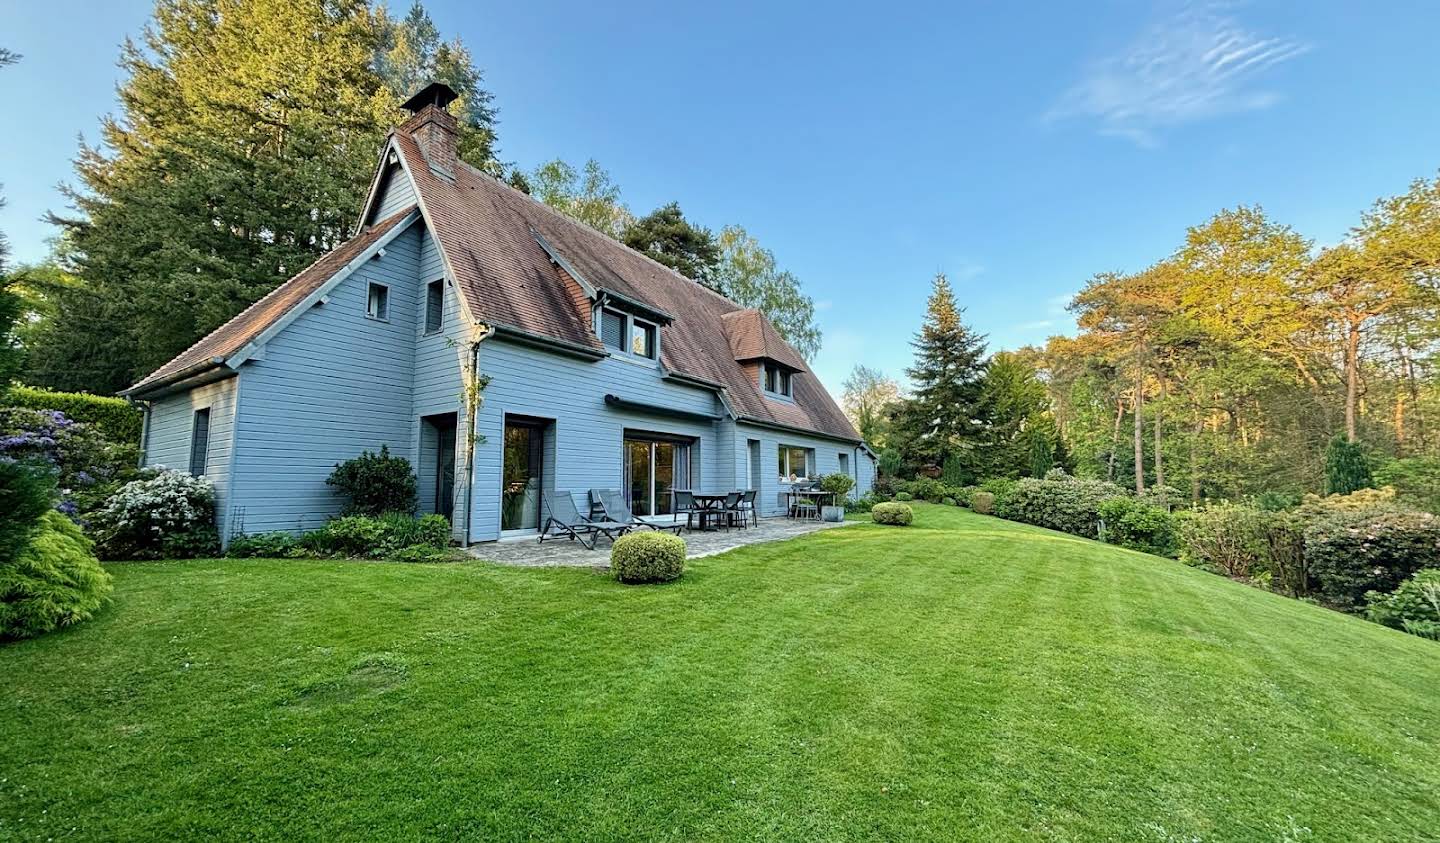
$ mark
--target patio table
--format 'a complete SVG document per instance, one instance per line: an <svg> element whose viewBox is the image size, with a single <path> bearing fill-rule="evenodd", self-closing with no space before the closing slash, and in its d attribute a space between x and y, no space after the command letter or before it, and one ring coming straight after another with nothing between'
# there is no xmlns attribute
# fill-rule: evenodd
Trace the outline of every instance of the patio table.
<svg viewBox="0 0 1440 843"><path fill-rule="evenodd" d="M708 494L692 493L696 504L696 510L700 517L700 530L705 531L713 531L719 528L715 523L717 516L723 517L725 512L724 505L730 493Z"/></svg>
<svg viewBox="0 0 1440 843"><path fill-rule="evenodd" d="M793 510L793 502L798 498L810 498L816 500L816 518L820 518L820 508L828 501L833 501L834 493L821 490L802 490L792 489L782 492L786 502L785 510L788 516Z"/></svg>

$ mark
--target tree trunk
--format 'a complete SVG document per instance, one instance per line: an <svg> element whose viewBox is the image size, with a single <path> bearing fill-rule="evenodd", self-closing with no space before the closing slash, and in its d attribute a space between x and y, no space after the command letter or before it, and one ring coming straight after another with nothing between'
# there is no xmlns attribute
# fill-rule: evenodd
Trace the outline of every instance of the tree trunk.
<svg viewBox="0 0 1440 843"><path fill-rule="evenodd" d="M1345 355L1346 377L1345 424L1347 440L1352 443L1357 441L1357 410L1359 391L1358 357L1360 338L1359 323L1351 318L1347 323L1347 333Z"/></svg>
<svg viewBox="0 0 1440 843"><path fill-rule="evenodd" d="M1201 481L1199 469L1198 448L1198 442L1204 428L1204 422L1197 411L1195 417L1195 426L1189 450L1190 483L1191 489L1192 504L1198 505L1201 497Z"/></svg>
<svg viewBox="0 0 1440 843"><path fill-rule="evenodd" d="M1115 478L1115 462L1118 449L1119 433L1124 411L1124 403L1123 398L1117 398L1117 410L1112 429L1112 436L1107 468L1107 481L1113 482Z"/></svg>
<svg viewBox="0 0 1440 843"><path fill-rule="evenodd" d="M1163 466L1162 447L1162 409L1158 406L1153 413L1152 427L1154 441L1153 456L1155 475L1155 486L1165 486L1165 478ZM1159 398L1163 401L1165 394L1165 384L1162 378L1159 385Z"/></svg>
<svg viewBox="0 0 1440 843"><path fill-rule="evenodd" d="M1143 421L1143 385L1138 382L1133 392L1132 406L1134 418L1134 432L1133 436L1134 452L1135 484L1136 494L1143 493L1145 489L1144 474Z"/></svg>

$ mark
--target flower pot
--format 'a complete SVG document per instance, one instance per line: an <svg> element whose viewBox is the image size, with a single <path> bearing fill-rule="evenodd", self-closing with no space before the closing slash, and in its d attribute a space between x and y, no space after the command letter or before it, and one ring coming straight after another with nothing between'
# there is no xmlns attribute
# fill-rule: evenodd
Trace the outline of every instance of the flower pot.
<svg viewBox="0 0 1440 843"><path fill-rule="evenodd" d="M844 521L845 511L844 506L826 505L821 508L821 516L823 521L836 523Z"/></svg>

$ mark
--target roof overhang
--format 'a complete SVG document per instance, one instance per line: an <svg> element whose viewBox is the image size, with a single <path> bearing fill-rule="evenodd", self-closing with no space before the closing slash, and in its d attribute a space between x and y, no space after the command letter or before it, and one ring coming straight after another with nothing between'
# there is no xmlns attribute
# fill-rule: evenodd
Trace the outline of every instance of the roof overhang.
<svg viewBox="0 0 1440 843"><path fill-rule="evenodd" d="M604 399L605 404L611 408L651 415L698 421L713 422L722 418L716 413L706 413L644 402L628 400L612 394L605 394Z"/></svg>
<svg viewBox="0 0 1440 843"><path fill-rule="evenodd" d="M142 401L153 400L234 376L238 372L225 363L225 358L217 356L193 365L167 376L145 384L131 387L118 393L122 397L133 400Z"/></svg>
<svg viewBox="0 0 1440 843"><path fill-rule="evenodd" d="M786 432L794 433L810 437L823 439L855 445L864 445L863 440L852 437L846 437L815 430L748 416L738 416L735 421L738 423Z"/></svg>
<svg viewBox="0 0 1440 843"><path fill-rule="evenodd" d="M590 361L597 361L609 357L607 351L527 331L514 326L502 323L490 323L495 330L496 338L548 352Z"/></svg>

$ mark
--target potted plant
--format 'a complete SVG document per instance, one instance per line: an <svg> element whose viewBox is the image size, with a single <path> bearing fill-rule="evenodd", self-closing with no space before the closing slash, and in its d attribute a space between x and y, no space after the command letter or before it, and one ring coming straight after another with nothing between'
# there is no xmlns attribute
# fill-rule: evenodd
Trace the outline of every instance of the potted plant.
<svg viewBox="0 0 1440 843"><path fill-rule="evenodd" d="M824 476L820 481L820 488L824 491L832 494L831 502L821 508L821 517L824 522L840 522L844 520L845 509L843 503L845 497L855 485L855 480L847 474L841 473L834 473Z"/></svg>

